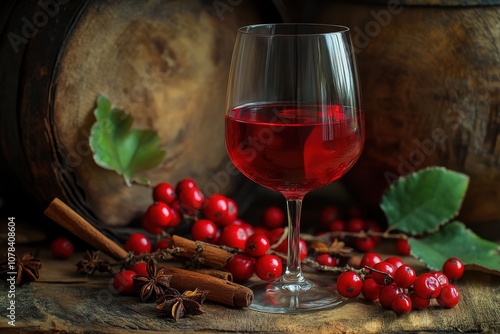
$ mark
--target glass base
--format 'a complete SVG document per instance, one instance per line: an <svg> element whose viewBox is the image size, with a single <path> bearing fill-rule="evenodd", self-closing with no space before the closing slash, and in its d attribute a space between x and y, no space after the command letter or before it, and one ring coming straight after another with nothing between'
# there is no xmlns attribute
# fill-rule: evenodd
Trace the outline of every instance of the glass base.
<svg viewBox="0 0 500 334"><path fill-rule="evenodd" d="M246 285L254 291L254 300L248 309L269 313L293 313L337 307L341 305L346 299L338 294L335 283L331 278L317 279L304 279L300 282L294 283L287 282L282 278L272 281L258 281Z"/></svg>

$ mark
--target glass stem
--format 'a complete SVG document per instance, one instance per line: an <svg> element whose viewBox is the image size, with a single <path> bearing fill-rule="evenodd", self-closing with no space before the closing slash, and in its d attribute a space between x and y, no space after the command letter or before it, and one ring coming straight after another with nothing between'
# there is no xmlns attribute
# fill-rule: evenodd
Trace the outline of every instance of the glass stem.
<svg viewBox="0 0 500 334"><path fill-rule="evenodd" d="M287 267L283 279L287 283L296 283L300 284L306 281L302 275L299 244L300 236L300 220L302 204L302 198L287 199L288 229L288 252Z"/></svg>

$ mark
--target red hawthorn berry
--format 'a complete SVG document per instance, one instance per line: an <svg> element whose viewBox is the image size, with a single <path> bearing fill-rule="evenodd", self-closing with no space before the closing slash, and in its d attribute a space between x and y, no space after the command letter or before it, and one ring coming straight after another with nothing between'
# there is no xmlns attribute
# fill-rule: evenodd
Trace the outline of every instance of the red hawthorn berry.
<svg viewBox="0 0 500 334"><path fill-rule="evenodd" d="M464 266L461 261L457 258L448 258L443 265L442 272L447 276L449 280L457 280L461 278L464 272Z"/></svg>
<svg viewBox="0 0 500 334"><path fill-rule="evenodd" d="M282 271L282 263L280 258L276 255L266 254L257 259L255 266L255 272L257 276L263 280L271 280L277 278L281 275Z"/></svg>
<svg viewBox="0 0 500 334"><path fill-rule="evenodd" d="M50 248L52 255L57 259L66 259L70 258L73 254L74 250L74 246L70 240L64 237L59 237L52 241Z"/></svg>
<svg viewBox="0 0 500 334"><path fill-rule="evenodd" d="M265 226L270 229L279 228L284 226L285 224L285 215L284 211L280 208L275 206L272 206L267 208L264 212L263 219L264 226Z"/></svg>
<svg viewBox="0 0 500 334"><path fill-rule="evenodd" d="M337 291L343 296L347 298L353 298L357 296L361 293L363 285L362 278L356 273L352 271L346 271L339 275L337 282Z"/></svg>

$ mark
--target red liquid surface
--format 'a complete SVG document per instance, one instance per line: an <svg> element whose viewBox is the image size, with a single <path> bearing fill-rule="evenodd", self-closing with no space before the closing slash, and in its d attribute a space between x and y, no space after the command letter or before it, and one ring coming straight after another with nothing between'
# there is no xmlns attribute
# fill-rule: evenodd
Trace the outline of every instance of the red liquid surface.
<svg viewBox="0 0 500 334"><path fill-rule="evenodd" d="M299 108L277 104L257 104L236 108L230 111L226 117L226 147L231 160L240 171L250 179L263 186L280 192L289 197L299 197L314 189L327 185L339 178L349 170L360 156L363 145L362 121L360 112L336 105L322 107L322 111L316 106L303 106Z"/></svg>

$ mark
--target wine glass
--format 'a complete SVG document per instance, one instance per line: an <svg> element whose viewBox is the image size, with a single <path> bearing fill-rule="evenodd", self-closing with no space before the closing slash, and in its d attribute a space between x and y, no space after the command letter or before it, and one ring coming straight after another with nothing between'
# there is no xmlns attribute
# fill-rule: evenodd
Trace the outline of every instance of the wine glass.
<svg viewBox="0 0 500 334"><path fill-rule="evenodd" d="M250 285L254 293L254 300L250 309L274 313L285 313L332 307L340 304L343 300L336 290L333 278L307 279L302 274L299 248L301 207L303 198L309 191L329 184L339 178L351 168L361 154L364 140L364 119L361 109L355 60L348 27L317 24L263 24L243 27L238 30L233 52L228 83L227 105L225 121L226 131L226 147L230 158L239 171L251 180L267 188L280 192L286 198L288 219L288 253L286 267L283 275L273 281L259 281Z"/></svg>

